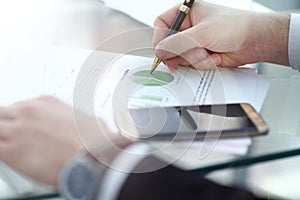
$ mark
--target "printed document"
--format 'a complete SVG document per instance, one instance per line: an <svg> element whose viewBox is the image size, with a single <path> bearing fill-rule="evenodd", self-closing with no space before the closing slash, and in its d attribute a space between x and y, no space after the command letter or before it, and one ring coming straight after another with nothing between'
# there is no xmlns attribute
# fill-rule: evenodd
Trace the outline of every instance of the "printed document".
<svg viewBox="0 0 300 200"><path fill-rule="evenodd" d="M257 75L254 69L244 68L231 69L219 68L202 71L193 69L189 67L181 67L175 71L170 70L162 63L151 76L150 71L153 60L152 58L148 58L130 55L121 55L111 63L103 80L98 83L98 88L96 89L94 102L97 102L94 109L97 115L101 116L101 113L106 113L104 119L112 130L118 131L113 119L114 115L113 111L114 103L119 103L125 100L127 108L134 108L160 106L189 105L198 104L196 105L231 103L242 103L240 102L250 103L258 112L261 107L270 83L270 78ZM220 140L215 148L226 152L237 154L245 154L251 142L250 138L246 137L241 139ZM131 87L127 97L118 96L118 90L122 90ZM111 118L107 117L110 112Z"/></svg>

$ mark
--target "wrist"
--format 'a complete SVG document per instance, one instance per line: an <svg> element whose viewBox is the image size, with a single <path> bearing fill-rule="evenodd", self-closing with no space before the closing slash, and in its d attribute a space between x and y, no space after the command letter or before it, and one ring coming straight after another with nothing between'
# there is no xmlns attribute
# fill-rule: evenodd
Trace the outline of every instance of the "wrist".
<svg viewBox="0 0 300 200"><path fill-rule="evenodd" d="M107 139L107 141L106 142L101 144L101 146L97 146L89 149L86 149L87 152L97 160L103 164L107 166L111 166L110 165L114 160L122 151L133 143L133 142L120 135L113 138Z"/></svg>
<svg viewBox="0 0 300 200"><path fill-rule="evenodd" d="M258 12L253 19L251 24L249 33L252 34L254 29L255 34L254 41L255 49L258 55L260 62L267 62L279 64L284 65L289 65L288 52L288 42L289 28L290 16L286 14L271 13L267 13L263 14Z"/></svg>

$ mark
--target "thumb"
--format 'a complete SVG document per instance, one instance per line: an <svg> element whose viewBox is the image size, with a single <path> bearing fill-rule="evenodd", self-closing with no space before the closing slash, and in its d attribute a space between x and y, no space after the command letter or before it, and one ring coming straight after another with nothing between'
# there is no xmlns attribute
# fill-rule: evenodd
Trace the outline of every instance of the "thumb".
<svg viewBox="0 0 300 200"><path fill-rule="evenodd" d="M155 52L156 56L162 59L169 59L174 57L179 56L188 51L197 47L203 47L203 45L198 41L196 40L200 37L197 35L197 31L195 27L193 27L183 31L173 34L162 40L157 44L155 48Z"/></svg>

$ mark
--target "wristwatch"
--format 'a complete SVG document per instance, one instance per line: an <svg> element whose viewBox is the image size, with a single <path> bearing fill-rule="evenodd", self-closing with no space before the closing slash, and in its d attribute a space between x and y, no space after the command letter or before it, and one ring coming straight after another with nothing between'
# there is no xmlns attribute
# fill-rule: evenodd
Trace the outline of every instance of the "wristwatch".
<svg viewBox="0 0 300 200"><path fill-rule="evenodd" d="M104 164L103 164L91 155L88 153L79 153L69 160L64 166L61 172L59 179L59 183L58 188L61 195L68 200L92 200L96 198L99 189L101 184L102 176L106 168Z"/></svg>
<svg viewBox="0 0 300 200"><path fill-rule="evenodd" d="M101 182L106 171L108 167L121 151L127 147L132 144L132 142L122 137L118 137L114 139L106 145L101 145L97 150L93 151L93 155L89 152L81 152L76 155L72 158L64 165L59 177L59 181L58 188L59 192L62 196L68 200L94 200L97 196L100 191ZM101 161L97 159L98 157Z"/></svg>

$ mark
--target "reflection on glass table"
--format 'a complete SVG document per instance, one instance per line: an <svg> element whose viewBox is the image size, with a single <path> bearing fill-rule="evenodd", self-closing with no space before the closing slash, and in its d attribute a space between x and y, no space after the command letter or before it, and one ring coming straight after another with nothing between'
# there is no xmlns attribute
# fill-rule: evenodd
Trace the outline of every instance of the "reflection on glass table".
<svg viewBox="0 0 300 200"><path fill-rule="evenodd" d="M203 149L192 148L185 152L180 159L173 164L183 167L195 170L203 174L208 174L216 170L235 168L245 166L249 166L267 161L290 157L296 155L300 155L299 118L298 112L291 112L291 110L299 111L300 110L298 102L300 101L300 96L294 91L300 91L300 83L299 72L294 72L291 77L274 77L263 105L261 113L269 126L270 132L264 136L253 137L247 153L243 155L232 154L212 151L208 152ZM14 197L23 199L30 198L30 199L34 198L39 199L59 196L55 191L48 187L42 186L38 183L28 182L21 183L19 180L17 184L10 184L12 190L14 194L11 193L10 197L14 198ZM2 180L9 182L18 180L20 178L1 173ZM174 149L170 149L174 153L180 146L179 142ZM162 156L167 160L173 157L167 154ZM188 165L183 166L183 163L190 163ZM3 200L8 197L0 196ZM152 147L156 147L154 143ZM25 188L29 189L27 192ZM156 144L158 148L160 146Z"/></svg>

